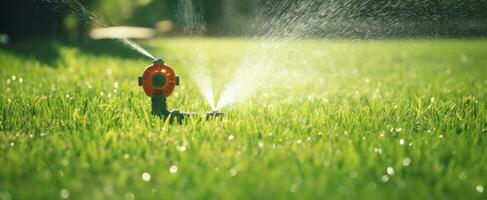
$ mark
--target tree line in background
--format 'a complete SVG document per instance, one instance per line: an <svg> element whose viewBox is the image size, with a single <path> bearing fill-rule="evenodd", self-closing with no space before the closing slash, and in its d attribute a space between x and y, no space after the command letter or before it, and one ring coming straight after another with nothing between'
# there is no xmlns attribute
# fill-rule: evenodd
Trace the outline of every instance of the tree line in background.
<svg viewBox="0 0 487 200"><path fill-rule="evenodd" d="M373 0L317 0L308 6L320 5L319 15L321 22L309 28L313 30L309 37L357 37L361 38L394 37L475 36L487 36L487 0L389 0L385 1ZM177 35L182 33L181 29L188 23L193 23L184 20L184 15L193 15L190 10L183 10L185 4L189 4L201 14L201 18L204 25L204 34L214 36L247 36L252 35L253 31L247 31L258 23L281 16L285 12L293 11L293 6L303 1L296 0L284 9L271 9L281 7L284 0L254 0L250 1L230 0L77 0L82 4L114 25L127 25L151 27L163 20L170 21L175 25L172 34ZM18 0L14 1L1 1L0 6L0 33L4 33L14 39L41 37L60 37L83 38L88 30L96 25L80 21L77 16L66 12L58 12L51 9L49 4L42 0ZM292 23L287 25L293 27ZM307 13L297 13L302 15Z"/></svg>

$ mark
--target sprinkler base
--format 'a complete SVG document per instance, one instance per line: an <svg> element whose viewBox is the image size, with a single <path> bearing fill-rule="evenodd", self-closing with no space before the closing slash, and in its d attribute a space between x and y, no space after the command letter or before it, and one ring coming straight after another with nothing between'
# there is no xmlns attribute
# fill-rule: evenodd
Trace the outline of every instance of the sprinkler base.
<svg viewBox="0 0 487 200"><path fill-rule="evenodd" d="M164 116L165 121L166 120L169 120L169 123L172 123L177 122L178 124L182 124L184 120L195 115L194 113L186 112L182 112L176 109L172 110L171 110L167 116Z"/></svg>
<svg viewBox="0 0 487 200"><path fill-rule="evenodd" d="M223 117L224 115L224 113L217 111L213 111L211 112L207 112L206 115L206 120L209 120Z"/></svg>

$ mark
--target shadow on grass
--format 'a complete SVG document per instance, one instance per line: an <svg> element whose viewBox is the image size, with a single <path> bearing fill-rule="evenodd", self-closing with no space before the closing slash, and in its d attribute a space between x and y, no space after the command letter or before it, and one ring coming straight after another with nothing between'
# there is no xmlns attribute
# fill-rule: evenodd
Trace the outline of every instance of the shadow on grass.
<svg viewBox="0 0 487 200"><path fill-rule="evenodd" d="M52 67L58 66L56 64L62 55L61 50L62 47L75 48L79 50L81 54L97 56L106 56L124 59L140 59L145 57L143 56L116 40L92 40L80 42L49 40L23 40L2 47L2 49L13 54L26 59L35 59L42 63Z"/></svg>

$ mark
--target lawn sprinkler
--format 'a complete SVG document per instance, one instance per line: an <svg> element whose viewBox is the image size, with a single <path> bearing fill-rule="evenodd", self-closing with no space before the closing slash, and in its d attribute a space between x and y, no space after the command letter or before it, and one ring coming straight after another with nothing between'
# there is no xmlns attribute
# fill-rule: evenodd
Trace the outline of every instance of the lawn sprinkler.
<svg viewBox="0 0 487 200"><path fill-rule="evenodd" d="M145 94L151 97L151 114L162 117L165 119L169 119L170 122L176 121L181 124L184 119L195 115L194 113L182 112L176 109L168 110L166 102L166 98L170 96L173 92L176 86L180 84L179 76L176 75L173 69L166 65L165 65L163 60L161 58L154 60L152 65L148 66L143 72L142 76L139 76L138 81L139 86L142 86ZM206 113L206 120L208 120L223 116L223 113L216 111Z"/></svg>

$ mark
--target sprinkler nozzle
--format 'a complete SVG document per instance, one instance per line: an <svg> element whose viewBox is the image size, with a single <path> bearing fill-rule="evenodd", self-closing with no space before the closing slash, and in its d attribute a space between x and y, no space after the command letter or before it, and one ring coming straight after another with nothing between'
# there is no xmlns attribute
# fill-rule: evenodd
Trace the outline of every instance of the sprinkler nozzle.
<svg viewBox="0 0 487 200"><path fill-rule="evenodd" d="M153 63L154 65L159 64L164 64L164 62L162 58L158 58L154 60L153 59Z"/></svg>
<svg viewBox="0 0 487 200"><path fill-rule="evenodd" d="M210 111L212 112L207 112L206 115L206 120L214 119L223 117L224 115L224 113L223 112L215 111Z"/></svg>

